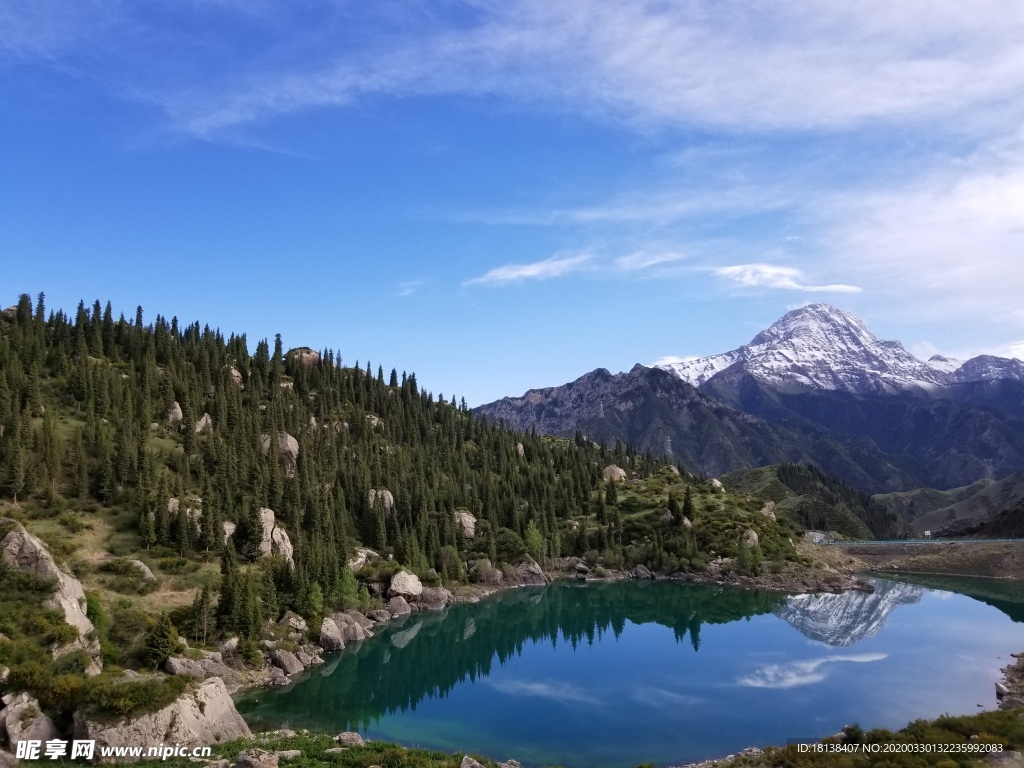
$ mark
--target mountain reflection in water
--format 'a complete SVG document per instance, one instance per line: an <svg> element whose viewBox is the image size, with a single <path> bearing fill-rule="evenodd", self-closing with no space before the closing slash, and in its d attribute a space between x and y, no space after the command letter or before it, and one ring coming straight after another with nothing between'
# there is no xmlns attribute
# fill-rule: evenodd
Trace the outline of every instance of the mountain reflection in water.
<svg viewBox="0 0 1024 768"><path fill-rule="evenodd" d="M920 601L925 591L922 587L886 581L875 582L875 589L873 593L850 591L839 594L808 594L791 596L774 613L808 638L835 647L849 647L868 637L876 635L883 626L888 616L897 606L916 603Z"/></svg>

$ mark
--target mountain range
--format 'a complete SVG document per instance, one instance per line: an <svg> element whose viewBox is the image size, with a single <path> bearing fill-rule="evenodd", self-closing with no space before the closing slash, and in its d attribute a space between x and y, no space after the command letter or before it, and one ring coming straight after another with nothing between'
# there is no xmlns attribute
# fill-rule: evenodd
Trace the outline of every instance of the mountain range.
<svg viewBox="0 0 1024 768"><path fill-rule="evenodd" d="M1020 361L984 355L962 362L938 356L922 362L897 342L877 339L854 314L823 304L812 304L790 312L739 349L698 359L682 359L653 367L638 366L617 375L600 368L564 385L535 390L478 407L477 411L519 429L572 437L577 431L596 441L629 441L638 449L667 454L693 471L716 475L744 468L787 462L808 462L866 492L879 493L930 487L942 490L967 486L981 479L999 479L1024 467L1024 365Z"/></svg>

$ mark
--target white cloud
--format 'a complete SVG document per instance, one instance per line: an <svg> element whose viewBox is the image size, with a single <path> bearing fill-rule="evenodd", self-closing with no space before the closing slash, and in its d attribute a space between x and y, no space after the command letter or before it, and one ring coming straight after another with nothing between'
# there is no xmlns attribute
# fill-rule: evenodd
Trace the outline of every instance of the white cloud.
<svg viewBox="0 0 1024 768"><path fill-rule="evenodd" d="M823 669L826 664L839 662L868 663L884 660L888 654L877 653L839 656L829 656L817 659L786 664L774 664L768 665L750 675L740 678L737 683L743 686L761 688L773 688L782 689L814 684L827 679L827 670Z"/></svg>
<svg viewBox="0 0 1024 768"><path fill-rule="evenodd" d="M1002 357L1015 358L1024 362L1024 340L1021 341L1012 342L998 349L994 354Z"/></svg>
<svg viewBox="0 0 1024 768"><path fill-rule="evenodd" d="M924 178L871 194L832 200L828 207L832 221L824 236L829 241L832 261L876 291L900 299L900 312L912 311L927 320L985 321L1024 329L1024 307L1019 296L1024 281L1024 145L1024 140L980 151L967 162L947 161Z"/></svg>
<svg viewBox="0 0 1024 768"><path fill-rule="evenodd" d="M630 699L642 704L661 709L668 707L695 707L705 702L701 697L683 694L673 691L645 685L637 688L629 695Z"/></svg>
<svg viewBox="0 0 1024 768"><path fill-rule="evenodd" d="M669 355L660 358L653 362L649 367L656 367L680 363L691 362L698 359L696 356L688 356L682 357L673 355Z"/></svg>
<svg viewBox="0 0 1024 768"><path fill-rule="evenodd" d="M782 7L697 1L681 4L644 2L610 5L593 0L501 2L497 0L476 0L458 23L409 10L419 28L383 25L367 34L362 45L338 44L312 65L284 29L276 47L293 54L264 73L237 75L213 90L186 89L165 99L166 107L183 128L201 134L278 114L347 103L369 93L497 95L633 124L718 126L740 131L852 127L879 120L913 121L969 112L989 121L1001 110L986 107L1018 104L1024 81L1024 8L1015 0L977 0L969 4L937 4L930 0L863 0L857 3L792 2Z"/></svg>
<svg viewBox="0 0 1024 768"><path fill-rule="evenodd" d="M483 285L498 286L526 280L539 280L560 277L579 270L593 258L590 254L579 254L572 256L554 256L541 261L525 264L510 264L495 268L478 277L470 279L464 282L464 286L479 284Z"/></svg>
<svg viewBox="0 0 1024 768"><path fill-rule="evenodd" d="M861 289L856 286L840 284L820 285L809 285L801 282L804 278L800 270L792 267L758 263L720 267L712 270L715 275L728 279L744 287L795 290L813 292L859 293Z"/></svg>
<svg viewBox="0 0 1024 768"><path fill-rule="evenodd" d="M667 251L639 251L617 258L614 263L619 269L629 272L646 270L652 267L676 262L685 258L683 254Z"/></svg>
<svg viewBox="0 0 1024 768"><path fill-rule="evenodd" d="M402 298L411 297L427 285L429 281L423 280L400 281L396 286L395 295Z"/></svg>
<svg viewBox="0 0 1024 768"><path fill-rule="evenodd" d="M547 682L532 682L508 680L495 680L488 677L482 681L498 692L508 695L519 697L534 697L546 699L569 705L583 704L587 705L598 706L604 703L600 698L578 687L568 683L562 682L555 684Z"/></svg>

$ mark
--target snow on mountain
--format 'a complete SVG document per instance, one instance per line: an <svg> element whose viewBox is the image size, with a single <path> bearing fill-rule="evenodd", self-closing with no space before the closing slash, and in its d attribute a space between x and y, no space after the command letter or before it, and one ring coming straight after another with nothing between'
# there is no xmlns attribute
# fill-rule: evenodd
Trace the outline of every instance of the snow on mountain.
<svg viewBox="0 0 1024 768"><path fill-rule="evenodd" d="M694 359L682 359L659 366L698 388L716 376L745 372L777 391L831 390L865 394L891 394L908 390L929 390L943 385L1000 378L1018 378L1024 382L1024 363L984 355L963 363L936 355L925 363L906 350L900 342L879 339L869 332L857 316L826 304L813 304L792 311L753 338L750 343L730 352Z"/></svg>
<svg viewBox="0 0 1024 768"><path fill-rule="evenodd" d="M924 588L893 582L876 582L874 593L851 591L838 594L815 594L799 595L788 598L786 604L773 612L810 639L835 647L849 647L863 639L875 635L882 627L887 617L897 606L919 602L924 592Z"/></svg>

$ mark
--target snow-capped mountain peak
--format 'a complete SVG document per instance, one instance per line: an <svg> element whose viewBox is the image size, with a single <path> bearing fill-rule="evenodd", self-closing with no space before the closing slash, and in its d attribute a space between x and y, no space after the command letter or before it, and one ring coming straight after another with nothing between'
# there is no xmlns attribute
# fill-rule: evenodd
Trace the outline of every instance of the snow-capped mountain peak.
<svg viewBox="0 0 1024 768"><path fill-rule="evenodd" d="M747 373L778 390L820 389L859 392L889 393L910 389L928 389L943 383L949 374L915 358L899 341L880 340L870 333L857 316L827 304L812 304L789 312L765 330L757 334L749 344L727 353L660 366L698 387L739 363Z"/></svg>

